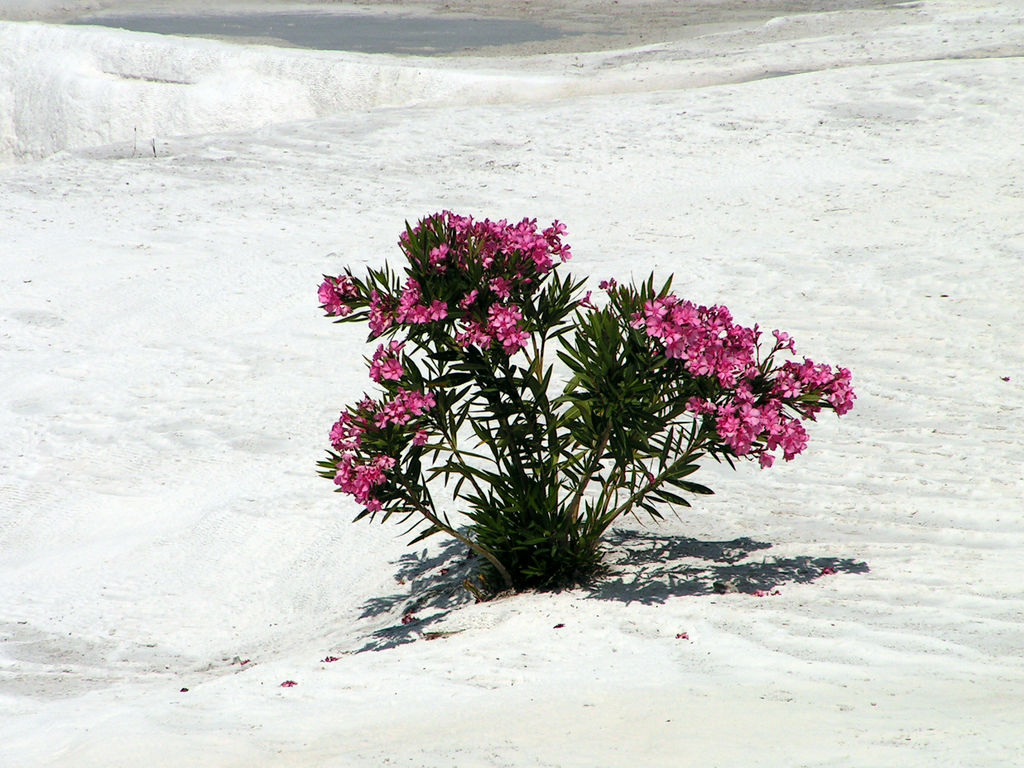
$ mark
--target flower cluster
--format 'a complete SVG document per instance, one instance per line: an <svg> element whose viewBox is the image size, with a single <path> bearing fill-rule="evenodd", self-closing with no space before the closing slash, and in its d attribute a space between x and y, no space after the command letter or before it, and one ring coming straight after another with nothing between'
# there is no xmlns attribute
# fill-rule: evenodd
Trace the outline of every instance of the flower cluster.
<svg viewBox="0 0 1024 768"><path fill-rule="evenodd" d="M765 468L772 466L776 457L770 452L782 447L785 460L791 460L806 447L808 437L800 419L786 415L784 411L785 400L769 399L758 403L747 384L739 386L730 401L716 405L706 400L693 399L687 404L690 411L699 414L708 414L714 416L716 431L720 437L736 456L750 455L758 458L761 466Z"/></svg>
<svg viewBox="0 0 1024 768"><path fill-rule="evenodd" d="M723 387L733 387L742 379L756 373L756 331L734 323L729 310L721 306L703 307L680 299L673 294L644 303L644 311L633 316L631 325L636 328L645 328L648 335L663 342L666 356L683 360L688 373L698 377L715 377Z"/></svg>
<svg viewBox="0 0 1024 768"><path fill-rule="evenodd" d="M453 322L452 337L461 347L475 346L481 349L500 349L510 356L529 344L530 334L521 306L540 286L544 276L571 257L571 249L562 240L566 230L557 220L541 231L535 219L525 219L515 224L487 219L480 221L446 211L427 218L401 235L400 244L410 263L404 285L386 290L371 288L363 295L350 276L326 277L319 291L321 305L328 315L344 317L360 307L367 307L370 335L373 339L395 329L441 322ZM377 382L388 377L380 366L370 372Z"/></svg>
<svg viewBox="0 0 1024 768"><path fill-rule="evenodd" d="M423 414L435 406L436 402L433 394L407 390L400 387L394 398L379 403L379 409L374 416L374 421L378 427L383 428L389 425L404 426L408 424L412 418Z"/></svg>
<svg viewBox="0 0 1024 768"><path fill-rule="evenodd" d="M346 275L331 277L325 275L324 280L319 287L318 294L322 308L330 315L343 317L349 315L353 310L350 302L358 296L358 291L350 276Z"/></svg>
<svg viewBox="0 0 1024 768"><path fill-rule="evenodd" d="M482 349L497 347L510 355L525 347L531 338L524 323L520 303L538 289L542 278L556 266L556 260L563 262L571 258L570 247L561 241L566 227L557 221L544 230L538 230L536 219L525 219L514 225L505 221L477 220L446 211L425 220L403 236L401 243L412 263L418 260L411 244L426 231L443 241L429 249L426 262L418 264L427 276L446 276L446 284L456 288L457 295L450 296L452 306L456 306L459 321L455 339L461 347L476 346Z"/></svg>
<svg viewBox="0 0 1024 768"><path fill-rule="evenodd" d="M395 466L395 458L379 455L366 463L358 464L352 455L344 455L338 464L334 482L342 491L353 496L358 503L362 504L371 512L379 511L382 507L382 502L373 496L374 489L386 482L386 472Z"/></svg>
<svg viewBox="0 0 1024 768"><path fill-rule="evenodd" d="M372 380L379 383L383 380L399 381L405 373L399 357L404 346L403 342L390 342L386 349L383 344L379 345L372 358L369 375Z"/></svg>
<svg viewBox="0 0 1024 768"><path fill-rule="evenodd" d="M370 325L372 334L376 337L380 335L393 325L420 325L445 319L449 313L446 303L441 300L434 300L428 305L424 304L422 290L417 280L409 277L396 302L392 296L382 296L376 292L371 293L371 310Z"/></svg>
<svg viewBox="0 0 1024 768"><path fill-rule="evenodd" d="M790 361L785 362L776 375L773 393L781 397L793 399L809 391L821 392L837 415L843 415L850 411L856 398L851 385L851 372L845 368L834 369L825 364L816 364L812 361L806 359L800 364ZM817 412L818 408L813 405L809 407L811 413Z"/></svg>
<svg viewBox="0 0 1024 768"><path fill-rule="evenodd" d="M456 341L463 347L474 345L483 348L489 348L495 340L507 354L511 355L523 348L529 343L530 334L522 328L522 312L518 306L493 304L488 308L486 321L482 322L476 319L463 320L461 331L456 335Z"/></svg>
<svg viewBox="0 0 1024 768"><path fill-rule="evenodd" d="M505 220L492 221L488 219L478 221L469 216L463 216L446 211L423 220L410 232L414 238L426 228L436 232L441 232L451 237L428 252L429 268L443 275L451 265L464 272L468 271L472 262L477 262L496 279L509 280L508 289L518 282L529 285L531 280L530 272L543 276L555 266L555 257L563 263L571 258L571 248L561 240L566 231L565 226L557 221L543 231L538 231L536 219L525 218L516 224L510 224ZM410 234L404 232L399 242L410 256Z"/></svg>
<svg viewBox="0 0 1024 768"><path fill-rule="evenodd" d="M735 324L728 309L720 306L698 306L671 294L645 303L643 310L632 317L631 327L645 330L648 336L659 341L667 357L680 360L687 373L699 379L713 379L724 392L714 400L692 397L686 407L691 413L712 417L717 434L734 455L758 458L761 467L771 467L775 459L773 451L781 449L785 460L791 460L806 448L808 436L799 416L813 419L826 402L839 416L849 411L855 398L848 368L837 369L805 359L802 363L787 361L776 369L757 361L760 330ZM781 351L795 352L793 340L786 333L775 330L775 342L768 359ZM755 394L755 386L766 378L771 382L768 391Z"/></svg>
<svg viewBox="0 0 1024 768"><path fill-rule="evenodd" d="M433 394L407 390L400 387L394 397L378 401L366 397L357 406L342 413L330 431L331 445L337 453L333 481L342 491L351 495L371 512L381 509L381 502L375 495L375 491L387 481L389 471L394 468L396 461L394 457L367 448L366 443L378 443L381 431L393 426L412 433L411 441L413 445L425 445L428 435L416 421L437 404ZM382 346L377 350L383 360L387 353ZM392 351L397 354L402 346L392 343Z"/></svg>

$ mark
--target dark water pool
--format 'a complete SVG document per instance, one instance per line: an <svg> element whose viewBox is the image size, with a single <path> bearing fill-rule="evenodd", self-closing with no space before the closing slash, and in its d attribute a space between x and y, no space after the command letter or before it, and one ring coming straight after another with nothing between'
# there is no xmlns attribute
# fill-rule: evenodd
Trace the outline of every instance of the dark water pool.
<svg viewBox="0 0 1024 768"><path fill-rule="evenodd" d="M552 40L564 36L558 29L537 23L507 20L416 18L388 16L347 15L324 13L258 13L242 14L151 15L139 14L83 16L69 23L81 25L93 25L160 34L244 39L248 41L324 50L431 55L450 53L484 46Z"/></svg>

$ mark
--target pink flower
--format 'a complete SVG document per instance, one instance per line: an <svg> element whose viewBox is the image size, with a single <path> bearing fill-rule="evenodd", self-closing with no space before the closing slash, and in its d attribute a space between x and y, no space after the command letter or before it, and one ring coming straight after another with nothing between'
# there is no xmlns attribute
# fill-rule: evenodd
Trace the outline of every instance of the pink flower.
<svg viewBox="0 0 1024 768"><path fill-rule="evenodd" d="M428 228L449 242L431 250L428 256L428 265L439 272L453 266L464 272L470 271L471 263L483 269L487 276L485 284L502 300L507 300L518 291L529 293L535 289L537 276L552 270L555 258L566 262L571 256L570 247L561 241L566 231L563 224L556 222L542 232L538 232L536 219L525 219L514 225L505 220L493 221L487 219L480 221L445 211L426 218L415 228L414 233Z"/></svg>
<svg viewBox="0 0 1024 768"><path fill-rule="evenodd" d="M438 273L444 273L447 268L445 262L449 253L449 248L446 244L442 244L431 250L428 257L429 265L435 269Z"/></svg>
<svg viewBox="0 0 1024 768"><path fill-rule="evenodd" d="M423 430L420 430L415 433L412 442L414 446L422 446L426 444L428 440L428 436L427 432Z"/></svg>
<svg viewBox="0 0 1024 768"><path fill-rule="evenodd" d="M795 352L794 341L788 334L774 329L773 334L776 340L776 344L779 349L786 349L792 353Z"/></svg>
<svg viewBox="0 0 1024 768"><path fill-rule="evenodd" d="M491 291L501 299L506 300L510 297L512 284L503 277L496 277L491 280L488 285Z"/></svg>
<svg viewBox="0 0 1024 768"><path fill-rule="evenodd" d="M759 432L758 428L747 419L741 408L734 405L722 405L717 408L716 425L719 435L737 456L743 456L750 452Z"/></svg>
<svg viewBox="0 0 1024 768"><path fill-rule="evenodd" d="M436 402L433 393L423 393L413 390L407 390L400 387L394 398L388 401L377 404L374 422L379 429L392 425L402 426L406 424L413 418L422 415L435 406Z"/></svg>
<svg viewBox="0 0 1024 768"><path fill-rule="evenodd" d="M686 409L694 414L701 415L711 414L715 413L716 409L715 405L706 399L702 399L695 397L691 397L686 404Z"/></svg>
<svg viewBox="0 0 1024 768"><path fill-rule="evenodd" d="M826 396L838 416L843 415L853 408L853 402L856 398L851 385L851 372L845 368L839 368L833 379L826 388Z"/></svg>
<svg viewBox="0 0 1024 768"><path fill-rule="evenodd" d="M456 341L463 347L474 345L484 349L489 348L493 340L491 335L487 331L486 326L475 320L464 321L462 331L456 335Z"/></svg>
<svg viewBox="0 0 1024 768"><path fill-rule="evenodd" d="M802 394L802 387L796 377L791 370L783 369L776 376L775 383L772 391L773 395L786 399L798 399Z"/></svg>
<svg viewBox="0 0 1024 768"><path fill-rule="evenodd" d="M668 296L646 302L643 313L634 316L631 323L633 328L645 328L648 335L663 342L666 356L684 361L686 369L693 375L699 377L715 377L723 386L732 387L744 378L756 373L756 330L734 324L727 307L699 307L674 295Z"/></svg>
<svg viewBox="0 0 1024 768"><path fill-rule="evenodd" d="M380 375L382 379L398 381L403 376L404 370L398 360L393 358L390 358L381 365Z"/></svg>
<svg viewBox="0 0 1024 768"><path fill-rule="evenodd" d="M543 235L552 253L556 254L563 263L571 259L572 254L569 246L562 243L561 238L566 234L567 230L564 224L555 220L548 229L544 230Z"/></svg>
<svg viewBox="0 0 1024 768"><path fill-rule="evenodd" d="M387 456L378 456L373 459L372 466L375 468L383 472L391 469L395 466L396 461L393 457Z"/></svg>
<svg viewBox="0 0 1024 768"><path fill-rule="evenodd" d="M418 315L419 302L422 297L420 286L416 280L409 278L399 300L398 309L396 314L396 318L399 323L414 323L419 322Z"/></svg>
<svg viewBox="0 0 1024 768"><path fill-rule="evenodd" d="M369 371L370 378L376 382L384 380L399 381L404 374L404 370L398 358L405 343L392 341L386 349L383 344L379 345L373 356Z"/></svg>
<svg viewBox="0 0 1024 768"><path fill-rule="evenodd" d="M427 311L428 320L433 321L439 321L445 319L448 314L448 309L446 304L440 300L434 300Z"/></svg>
<svg viewBox="0 0 1024 768"><path fill-rule="evenodd" d="M321 305L330 316L347 316L353 311L346 301L358 297L358 290L348 275L342 275L337 277L325 277L324 282L319 286L318 295Z"/></svg>
<svg viewBox="0 0 1024 768"><path fill-rule="evenodd" d="M780 440L780 444L784 452L784 459L789 462L806 447L809 438L801 422L797 418L787 422L784 428L782 436Z"/></svg>
<svg viewBox="0 0 1024 768"><path fill-rule="evenodd" d="M370 295L369 327L373 338L380 336L394 324L395 318L391 297L382 297L375 289Z"/></svg>
<svg viewBox="0 0 1024 768"><path fill-rule="evenodd" d="M422 295L419 283L411 278L407 280L406 285L399 300L396 318L399 323L414 325L445 319L448 312L446 304L440 300L435 300L428 307L421 303Z"/></svg>
<svg viewBox="0 0 1024 768"><path fill-rule="evenodd" d="M363 426L354 419L350 413L343 412L330 431L330 440L333 447L339 451L353 451L358 450L364 430Z"/></svg>
<svg viewBox="0 0 1024 768"><path fill-rule="evenodd" d="M379 511L382 507L381 501L373 496L375 489L387 481L386 473L395 467L396 462L393 457L382 455L367 457L359 456L354 449L343 453L337 463L334 481L341 491L350 495L359 503L364 505L371 512Z"/></svg>
<svg viewBox="0 0 1024 768"><path fill-rule="evenodd" d="M502 346L506 354L511 355L524 348L529 344L530 336L527 332L518 330L507 333L501 341Z"/></svg>
<svg viewBox="0 0 1024 768"><path fill-rule="evenodd" d="M505 352L510 355L526 346L530 340L530 335L523 330L519 324L522 319L521 309L514 305L503 306L497 305L492 305L488 313L487 332L501 344Z"/></svg>

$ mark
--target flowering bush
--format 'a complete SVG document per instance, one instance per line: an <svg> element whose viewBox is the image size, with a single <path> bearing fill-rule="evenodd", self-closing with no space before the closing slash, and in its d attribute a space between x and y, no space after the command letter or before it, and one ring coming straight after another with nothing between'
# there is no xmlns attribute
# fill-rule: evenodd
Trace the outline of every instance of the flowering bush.
<svg viewBox="0 0 1024 768"><path fill-rule="evenodd" d="M737 325L725 306L700 307L671 293L671 280L657 290L652 277L639 286L601 282L607 300L599 308L580 282L557 271L571 254L558 221L541 231L534 220L484 222L443 211L406 228L398 243L407 261L400 274L386 267L356 278L351 272L325 279L318 292L322 308L339 322L366 322L377 347L368 363L370 377L383 392L345 409L330 431L331 447L320 471L364 508L356 519L379 516L424 524L414 542L441 531L456 537L484 559L492 585L515 589L552 587L580 581L599 568L601 536L619 516L641 510L657 519L671 505L689 506L687 495L712 493L691 479L702 458L755 460L770 468L779 453L790 461L807 446L805 423L826 408L841 416L853 407L849 370L796 359L793 339L777 330L767 342L759 329ZM438 482L446 484L469 524L459 528L433 501Z"/></svg>

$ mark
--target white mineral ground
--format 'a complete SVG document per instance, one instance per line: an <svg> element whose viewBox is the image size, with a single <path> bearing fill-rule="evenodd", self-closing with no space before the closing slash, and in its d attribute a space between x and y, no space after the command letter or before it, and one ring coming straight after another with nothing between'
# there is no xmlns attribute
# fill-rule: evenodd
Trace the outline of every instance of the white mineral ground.
<svg viewBox="0 0 1024 768"><path fill-rule="evenodd" d="M318 10L404 15L487 14L543 21L568 32L557 41L426 58L301 50L40 23L132 8L132 3L1 2L0 54L0 766L25 767L665 766L1014 766L1024 764L1024 344L1024 2L986 0L941 2L497 2L314 4ZM394 260L402 222L444 208L478 216L564 220L576 255L569 270L598 279L675 275L678 292L701 303L726 303L741 322L790 331L804 355L851 368L859 399L851 415L814 424L806 454L770 470L705 466L701 477L718 492L656 525L626 519L611 537L610 577L588 588L473 603L460 588L464 552L440 539L409 549L399 527L350 523L357 508L314 474L336 413L367 390L361 329L322 320L315 293L321 274ZM729 579L740 591L716 595L712 583Z"/></svg>

